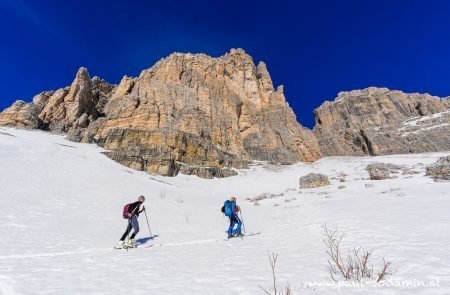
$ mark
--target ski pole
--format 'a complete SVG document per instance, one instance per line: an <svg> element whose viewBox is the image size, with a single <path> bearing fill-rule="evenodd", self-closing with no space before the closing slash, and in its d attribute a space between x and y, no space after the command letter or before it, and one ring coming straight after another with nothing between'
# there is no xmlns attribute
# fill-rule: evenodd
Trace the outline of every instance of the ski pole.
<svg viewBox="0 0 450 295"><path fill-rule="evenodd" d="M151 232L151 230L149 224L148 218L146 212L145 208L144 211L148 227L150 233L150 237L154 237L153 236Z"/></svg>
<svg viewBox="0 0 450 295"><path fill-rule="evenodd" d="M240 210L239 211L241 216L242 222L242 226L244 230L244 233L246 233L245 224L244 223L244 219L242 214L242 210L243 209L239 208Z"/></svg>

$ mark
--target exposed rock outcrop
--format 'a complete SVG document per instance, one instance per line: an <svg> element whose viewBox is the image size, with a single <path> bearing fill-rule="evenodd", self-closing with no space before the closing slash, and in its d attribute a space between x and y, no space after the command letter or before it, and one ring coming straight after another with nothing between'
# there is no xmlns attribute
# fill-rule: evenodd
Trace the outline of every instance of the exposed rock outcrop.
<svg viewBox="0 0 450 295"><path fill-rule="evenodd" d="M332 102L326 102L315 110L316 122L314 133L318 140L323 156L346 155L380 155L402 153L413 153L450 150L450 105L448 99L443 99L425 94L407 94L400 91L395 91L384 88L371 87L366 89L339 93L338 97Z"/></svg>
<svg viewBox="0 0 450 295"><path fill-rule="evenodd" d="M330 184L330 182L328 176L323 174L315 173L309 173L299 179L299 187L302 188L315 188L325 186Z"/></svg>
<svg viewBox="0 0 450 295"><path fill-rule="evenodd" d="M88 71L84 68L80 68L71 86L54 91L46 91L36 95L31 103L26 103L22 101L16 101L11 107L0 113L0 125L13 126L35 129L39 129L48 130L57 133L73 132L75 130L86 127L92 122L100 117L104 116L103 108L110 96L114 86L96 77L91 80Z"/></svg>
<svg viewBox="0 0 450 295"><path fill-rule="evenodd" d="M391 178L391 173L394 172L399 172L397 171L401 169L401 167L393 164L387 163L389 164L383 163L372 163L367 166L366 169L369 173L371 181L372 180L382 180Z"/></svg>
<svg viewBox="0 0 450 295"><path fill-rule="evenodd" d="M15 102L12 106L4 110L0 115L0 125L7 126L15 126L28 129L35 129L40 127L40 122L37 117L39 113L38 107L33 103L26 103L20 100Z"/></svg>
<svg viewBox="0 0 450 295"><path fill-rule="evenodd" d="M115 86L113 86L95 76L91 81L87 68L80 68L77 73L76 77L70 87L57 90L49 96L38 117L46 128L54 132L67 132L86 127L92 122L96 120L100 117L104 116L104 106L107 102Z"/></svg>
<svg viewBox="0 0 450 295"><path fill-rule="evenodd" d="M448 157L443 157L439 158L436 162L426 167L426 175L430 176L431 177L435 180L450 180L450 156L446 156Z"/></svg>
<svg viewBox="0 0 450 295"><path fill-rule="evenodd" d="M145 70L136 78L124 77L118 86L111 85L97 78L91 80L86 69L81 68L70 87L43 94L32 104L21 103L5 113L0 114L0 123L49 130L55 132L65 132L70 140L84 142L94 142L110 151L106 154L116 161L133 168L159 174L172 176L178 173L193 174L208 178L234 175L232 168L244 168L250 160L261 160L279 164L290 164L300 161L313 161L321 157L317 141L312 132L298 124L294 113L285 100L282 86L275 89L265 64L261 62L256 66L250 56L240 49L234 50L216 59L203 54L187 54L175 53L155 64L152 68Z"/></svg>

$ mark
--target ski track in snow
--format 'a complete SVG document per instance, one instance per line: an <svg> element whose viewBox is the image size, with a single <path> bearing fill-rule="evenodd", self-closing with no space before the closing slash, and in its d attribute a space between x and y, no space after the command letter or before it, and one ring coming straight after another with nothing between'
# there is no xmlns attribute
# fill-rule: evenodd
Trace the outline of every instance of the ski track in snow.
<svg viewBox="0 0 450 295"><path fill-rule="evenodd" d="M373 263L377 268L382 257L391 260L396 273L392 278L396 280L440 280L441 288L348 288L340 291L345 294L450 294L450 207L450 182L436 182L425 176L425 166L450 153L431 153L415 155L396 155L377 157L334 157L322 159L314 163L302 163L290 166L272 166L260 163L232 178L207 180L185 175L169 178L132 170L109 160L98 146L68 142L63 137L42 132L0 128L0 200L3 212L0 217L0 294L264 294L260 286L270 291L272 280L267 253L278 252L277 275L280 286L289 282L295 294L336 294L338 289L326 287L305 287L308 281L329 281L327 262L321 229L324 224L346 234L343 244L345 249L360 246L373 251ZM152 232L158 234L151 240L144 215L139 217L140 230L136 240L143 239L136 249L112 249L127 225L120 215L124 204L134 201L141 194L147 196L146 206ZM262 232L255 236L225 240L228 221L219 211L225 199L235 195L241 207L247 232ZM420 174L406 175L396 174L397 178L380 181L370 181L364 167L373 162L385 162L414 167ZM330 177L331 186L314 189L298 189L298 178L310 172L324 173ZM273 197L258 201L259 207L244 199L272 193ZM345 182L339 182L340 173L346 173Z"/></svg>
<svg viewBox="0 0 450 295"><path fill-rule="evenodd" d="M34 258L51 257L60 256L71 255L82 254L93 253L97 253L101 251L111 251L111 248L107 249L95 249L80 251L65 252L47 253L28 254L18 255L14 255L0 256L0 260L17 259L25 259Z"/></svg>
<svg viewBox="0 0 450 295"><path fill-rule="evenodd" d="M128 249L121 249L103 248L101 249L93 249L78 251L61 252L51 253L38 253L34 254L12 255L0 256L0 260L17 259L39 258L46 257L50 257L70 255L85 254L89 254L103 252L111 252L120 250L125 251ZM205 240L200 240L179 242L163 243L157 243L151 244L152 247L163 247L178 246L193 245L223 242L227 241L227 239L223 239L219 240L215 239L209 239ZM146 243L143 244L138 244L137 248L131 248L127 250L132 251L136 251L136 249L142 249L149 248L151 246ZM244 238L239 240L245 240L245 236ZM254 235L248 236L250 237Z"/></svg>
<svg viewBox="0 0 450 295"><path fill-rule="evenodd" d="M59 252L53 253L38 253L34 254L12 255L0 256L0 260L17 259L39 258L46 257L64 256L69 255L85 254L89 254L101 252L109 252L116 251L116 249L110 248L103 248L99 249L93 249L78 251ZM205 244L215 242L221 242L226 240L209 239L205 240L199 240L179 242L165 243L155 243L150 245L157 247L157 246L161 247L172 246L179 246L201 244ZM131 251L138 249L148 248L147 242L143 244L138 244L138 247L129 249ZM127 250L125 249L119 249L122 250Z"/></svg>

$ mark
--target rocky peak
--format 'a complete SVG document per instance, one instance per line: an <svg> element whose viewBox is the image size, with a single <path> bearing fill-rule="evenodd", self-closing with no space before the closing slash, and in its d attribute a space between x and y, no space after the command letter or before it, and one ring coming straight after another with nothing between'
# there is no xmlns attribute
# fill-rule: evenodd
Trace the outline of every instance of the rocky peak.
<svg viewBox="0 0 450 295"><path fill-rule="evenodd" d="M118 86L111 85L97 77L90 79L88 71L81 67L70 87L41 95L36 101L42 108L36 115L40 123L31 127L41 126L45 129L55 132L67 132L69 140L86 142L95 142L109 150L108 154L112 159L133 168L163 175L194 174L204 177L229 176L236 173L228 168L243 168L252 160L261 160L282 164L317 160L320 156L319 148L313 133L297 124L295 115L285 100L282 88L275 90L265 63L261 62L256 66L251 57L241 49L233 49L228 53L216 58L201 54L191 54L175 53L159 61L152 68L142 71L138 78L124 77Z"/></svg>
<svg viewBox="0 0 450 295"><path fill-rule="evenodd" d="M93 97L90 77L88 72L86 68L81 67L78 71L74 80L71 85L70 89L64 100L66 111L66 117L68 120L68 124L72 123L80 117L84 113L88 114L94 106L94 101Z"/></svg>
<svg viewBox="0 0 450 295"><path fill-rule="evenodd" d="M270 93L274 91L274 87L272 81L272 80L268 71L266 65L262 60L258 64L256 71L256 77L260 82L263 91L267 93Z"/></svg>
<svg viewBox="0 0 450 295"><path fill-rule="evenodd" d="M314 132L319 141L322 153L326 155L374 155L398 153L441 150L446 148L449 144L444 143L442 139L436 139L436 144L430 143L431 137L427 140L423 139L423 134L415 133L408 133L408 136L403 136L399 130L402 130L403 123L414 117L427 116L446 111L448 107L445 101L437 97L427 94L409 93L383 88L370 87L365 89L339 93L338 97L332 102L326 102L314 111L316 119L316 124Z"/></svg>
<svg viewBox="0 0 450 295"><path fill-rule="evenodd" d="M347 99L345 98L350 99L354 97L364 96L368 96L377 94L381 94L386 93L391 91L387 88L372 87L368 87L368 88L358 90L346 91L342 91L338 93L338 97L334 100Z"/></svg>
<svg viewBox="0 0 450 295"><path fill-rule="evenodd" d="M109 98L111 91L116 87L95 76L91 81L87 68L81 67L78 71L72 83L69 87L59 89L55 91L46 91L39 94L34 97L32 102L28 104L15 104L13 110L6 110L0 114L0 125L11 125L32 128L38 128L58 133L65 132L69 132L72 128L86 127L93 121L102 116L102 104L104 105Z"/></svg>
<svg viewBox="0 0 450 295"><path fill-rule="evenodd" d="M44 106L39 114L39 118L44 126L52 131L59 132L68 132L71 127L76 127L81 117L82 125L85 126L88 124L88 116L95 115L95 111L96 100L92 91L92 84L87 68L81 67L77 72L76 76L69 88L60 89L54 92L47 98ZM100 83L100 79L95 79L96 86Z"/></svg>
<svg viewBox="0 0 450 295"><path fill-rule="evenodd" d="M232 60L238 63L245 64L254 64L252 57L248 54L246 53L244 49L240 48L231 48L229 52L225 54L221 57L220 58L227 60Z"/></svg>
<svg viewBox="0 0 450 295"><path fill-rule="evenodd" d="M426 94L410 93L374 87L340 93L334 101L324 103L315 110L316 124L312 132L298 124L294 113L285 99L282 85L275 88L265 62L256 63L243 49L232 49L227 53L219 57L211 57L204 54L174 53L158 62L135 78L124 76L118 85L112 85L97 77L91 79L86 68L80 68L70 86L53 91L42 92L34 97L31 103L17 102L0 114L0 125L8 125L66 133L70 140L96 143L108 150L107 155L118 162L133 168L163 175L192 174L207 178L229 176L236 173L230 168L243 168L254 159L279 164L289 164L301 161L315 161L323 155L371 155L450 150L450 103L448 98L442 99Z"/></svg>
<svg viewBox="0 0 450 295"><path fill-rule="evenodd" d="M180 135L185 134L207 144L208 153L214 154L227 152L234 156L225 161L221 160L220 166L241 166L242 160L261 159L270 159L276 162L294 162L301 159L308 160L319 158L317 146L310 149L316 152L310 153L303 145L317 145L313 137L299 126L292 111L286 103L282 92L274 92L270 76L263 62L259 67L259 73L251 58L242 50L232 50L223 56L215 58L202 54L189 54L175 53L159 61L151 68L142 72L138 78L134 79L124 77L107 105L107 128L103 131L102 136L108 137L107 133L114 128L125 126L133 129L150 131L159 134L161 130L171 130ZM295 137L309 137L306 143L292 141L292 146L285 145L283 154L272 149L276 146L283 146L282 141L288 142ZM287 130L279 131L280 135L276 135L274 128L280 124L279 120L286 122L292 132ZM275 110L268 101L283 102ZM169 135L160 135L164 142ZM105 146L113 146L107 139ZM153 165L149 169L163 169ZM212 163L208 160L213 167L217 167L217 162ZM268 140L272 141L273 148L268 144ZM229 161L234 157L240 160ZM190 162L198 165L197 160ZM259 146L266 146L262 150ZM269 154L275 152L277 156Z"/></svg>

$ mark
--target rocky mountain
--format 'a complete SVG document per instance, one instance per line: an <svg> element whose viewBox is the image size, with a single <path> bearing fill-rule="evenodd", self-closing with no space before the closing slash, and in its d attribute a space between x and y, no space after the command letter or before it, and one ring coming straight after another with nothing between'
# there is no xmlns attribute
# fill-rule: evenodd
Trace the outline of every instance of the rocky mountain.
<svg viewBox="0 0 450 295"><path fill-rule="evenodd" d="M285 100L282 86L275 89L265 64L261 62L256 66L251 57L241 49L233 50L217 59L203 54L187 54L175 53L155 64L152 68L145 70L136 78L124 77L119 85L112 85L96 77L91 80L86 68L80 68L71 86L56 91L44 92L36 96L31 103L17 102L0 114L0 125L6 125L45 130L60 133L67 133L69 140L96 143L108 150L107 155L118 162L135 169L172 176L178 173L193 174L206 178L230 176L236 174L231 168L244 168L251 160L261 160L279 164L289 164L301 161L314 161L321 157L319 146L313 132L298 124L294 113Z"/></svg>
<svg viewBox="0 0 450 295"><path fill-rule="evenodd" d="M26 103L23 101L17 101L9 108L0 113L0 125L15 126L32 129L40 129L50 131L57 133L65 133L78 128L85 128L92 122L105 115L104 110L104 106L109 99L115 86L111 85L97 77L90 79L88 71L84 68L80 68L77 73L76 77L71 86L54 91L46 91L36 95L31 103Z"/></svg>
<svg viewBox="0 0 450 295"><path fill-rule="evenodd" d="M332 102L325 102L315 110L316 125L313 130L319 142L320 149L323 156L353 155L378 155L440 151L450 151L450 102L448 98L444 99L426 94L410 94L384 88L371 87L366 89L339 93L338 97Z"/></svg>
<svg viewBox="0 0 450 295"><path fill-rule="evenodd" d="M112 85L97 77L91 79L86 68L80 68L71 86L54 91L43 92L34 97L30 104L19 100L0 114L0 124L67 134L67 138L72 141L95 143L109 150L105 153L112 159L131 168L169 176L180 173L197 175L206 178L231 176L237 174L232 168L245 168L253 159L279 164L290 164L300 161L314 161L323 156L350 155L378 155L450 150L450 101L426 94L408 93L375 87L347 92L341 92L333 102L325 102L315 110L316 125L312 131L301 126L285 99L282 86L275 88L265 64L261 62L256 66L251 57L241 49L234 49L217 59L203 54L187 54L175 53L161 60L135 78L125 76L118 85Z"/></svg>

